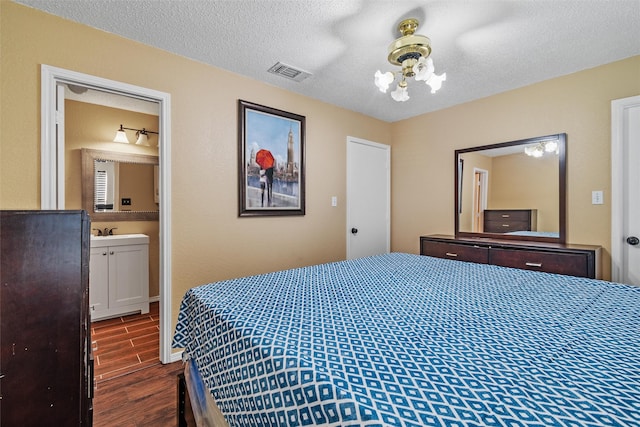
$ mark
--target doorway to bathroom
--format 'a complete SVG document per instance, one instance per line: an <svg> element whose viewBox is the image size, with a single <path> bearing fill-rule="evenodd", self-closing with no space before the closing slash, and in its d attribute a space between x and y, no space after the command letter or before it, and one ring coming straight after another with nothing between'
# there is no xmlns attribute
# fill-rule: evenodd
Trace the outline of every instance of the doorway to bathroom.
<svg viewBox="0 0 640 427"><path fill-rule="evenodd" d="M67 123L65 119L65 93L71 86L80 93L86 89L109 95L124 102L141 102L154 104L157 108L158 121L157 142L159 163L158 168L159 212L157 244L158 268L158 293L157 297L159 324L159 341L158 356L161 363L171 363L176 356L172 356L170 346L170 289L169 285L171 268L170 227L170 183L170 95L162 92L49 66L43 65L41 71L42 86L41 97L41 137L41 209L67 209L65 192L69 182L65 166L67 155L65 148L66 132L70 132L73 126L82 126L82 123Z"/></svg>

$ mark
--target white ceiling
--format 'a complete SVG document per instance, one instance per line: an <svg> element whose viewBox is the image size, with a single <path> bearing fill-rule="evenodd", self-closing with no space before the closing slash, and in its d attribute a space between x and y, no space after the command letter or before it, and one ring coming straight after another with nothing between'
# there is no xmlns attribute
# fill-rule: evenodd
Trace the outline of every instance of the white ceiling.
<svg viewBox="0 0 640 427"><path fill-rule="evenodd" d="M438 1L362 0L14 0L26 5L279 87L386 121L393 122L640 54L640 0L442 0ZM409 82L410 101L398 103L376 89L372 79L376 70L390 71L395 69L387 61L387 47L399 34L396 29L399 20L414 16L422 22L417 32L431 39L436 73L447 72L447 80L438 94L430 94L429 88L421 82ZM301 82L294 82L266 71L278 61L312 73L311 77Z"/></svg>

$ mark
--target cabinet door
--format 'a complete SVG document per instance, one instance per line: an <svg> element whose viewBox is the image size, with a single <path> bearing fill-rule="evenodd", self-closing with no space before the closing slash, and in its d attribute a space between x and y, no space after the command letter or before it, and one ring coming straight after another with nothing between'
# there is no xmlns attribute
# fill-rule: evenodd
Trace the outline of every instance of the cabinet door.
<svg viewBox="0 0 640 427"><path fill-rule="evenodd" d="M148 298L148 245L129 245L121 246L109 247L109 307L112 308L147 302Z"/></svg>
<svg viewBox="0 0 640 427"><path fill-rule="evenodd" d="M104 311L108 310L109 304L109 257L108 259L109 249L106 247L97 247L90 250L90 277L89 281L90 285L89 302L91 313L94 318L99 318Z"/></svg>

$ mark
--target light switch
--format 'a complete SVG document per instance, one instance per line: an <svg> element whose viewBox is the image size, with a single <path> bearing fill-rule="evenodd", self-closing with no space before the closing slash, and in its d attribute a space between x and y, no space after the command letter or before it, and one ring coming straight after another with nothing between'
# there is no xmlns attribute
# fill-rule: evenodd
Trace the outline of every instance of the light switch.
<svg viewBox="0 0 640 427"><path fill-rule="evenodd" d="M336 207L337 205L337 196L332 196L331 199L331 205L332 207Z"/></svg>
<svg viewBox="0 0 640 427"><path fill-rule="evenodd" d="M592 204L595 205L599 205L603 204L603 191L592 191Z"/></svg>

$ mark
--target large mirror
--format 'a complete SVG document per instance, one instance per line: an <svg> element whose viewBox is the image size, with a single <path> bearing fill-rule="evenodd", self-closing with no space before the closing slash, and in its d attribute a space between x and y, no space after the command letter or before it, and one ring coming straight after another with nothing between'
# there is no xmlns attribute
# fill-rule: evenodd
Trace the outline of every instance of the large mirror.
<svg viewBox="0 0 640 427"><path fill-rule="evenodd" d="M455 237L481 237L563 243L566 239L565 219L566 215L566 133L457 150L455 152Z"/></svg>
<svg viewBox="0 0 640 427"><path fill-rule="evenodd" d="M82 152L82 208L87 211L93 221L120 221L143 220L159 220L158 156L126 153L89 149L84 148Z"/></svg>

